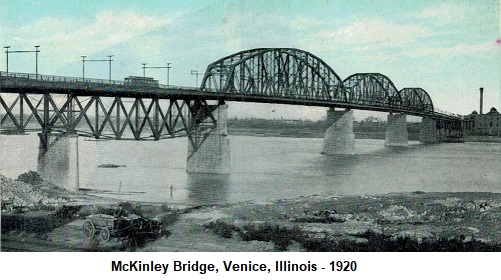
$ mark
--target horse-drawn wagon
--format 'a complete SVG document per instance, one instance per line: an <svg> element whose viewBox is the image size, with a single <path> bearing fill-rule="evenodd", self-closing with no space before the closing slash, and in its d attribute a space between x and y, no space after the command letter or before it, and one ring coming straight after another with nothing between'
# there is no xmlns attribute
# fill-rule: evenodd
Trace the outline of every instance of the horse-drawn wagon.
<svg viewBox="0 0 501 280"><path fill-rule="evenodd" d="M131 206L127 203L120 203L113 215L107 214L94 214L87 216L85 221L83 224L83 231L86 238L91 239L96 239L106 241L115 238L124 245L128 245L133 248L136 246L139 240L149 239L153 239L161 235L161 228L158 221L146 218L135 211L131 211Z"/></svg>

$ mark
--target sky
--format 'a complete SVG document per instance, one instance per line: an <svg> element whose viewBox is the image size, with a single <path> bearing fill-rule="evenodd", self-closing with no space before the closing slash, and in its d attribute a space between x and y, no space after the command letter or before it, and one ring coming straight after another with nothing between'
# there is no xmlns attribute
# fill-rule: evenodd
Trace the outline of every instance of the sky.
<svg viewBox="0 0 501 280"><path fill-rule="evenodd" d="M82 54L88 59L107 59L107 55L113 55L112 78L118 81L129 75L142 75L141 62L151 66L163 66L171 62L170 84L184 86L196 86L196 79L191 70L203 73L208 64L220 58L242 50L260 47L282 47L297 48L310 52L324 60L343 79L354 73L377 72L388 76L399 89L407 87L421 87L429 93L436 108L459 114L467 114L479 109L479 88L484 87L484 112L493 107L500 109L501 64L500 5L498 0L458 1L331 0L286 1L278 0L254 0L167 1L161 0L135 1L128 0L46 1L20 0L12 1L0 0L0 45L11 46L11 50L34 50L34 45L40 45L39 72L43 74L82 77ZM229 117L299 118L316 120L325 116L326 108L263 104L245 104L231 102L229 110ZM35 72L35 53L9 55L9 72ZM88 62L85 66L85 77L108 79L109 67L107 62ZM167 78L165 69L146 69L146 74L165 84ZM0 55L0 70L6 71L6 55ZM373 112L357 112L356 116L379 115Z"/></svg>

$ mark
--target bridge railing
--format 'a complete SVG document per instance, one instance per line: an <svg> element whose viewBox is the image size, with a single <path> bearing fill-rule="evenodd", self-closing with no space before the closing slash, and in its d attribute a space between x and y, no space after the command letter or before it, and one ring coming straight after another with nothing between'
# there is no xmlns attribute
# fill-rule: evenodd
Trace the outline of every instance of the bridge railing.
<svg viewBox="0 0 501 280"><path fill-rule="evenodd" d="M464 119L464 116L462 115L457 114L448 112L443 110L436 108L435 107L434 112L435 115L447 118L451 118Z"/></svg>
<svg viewBox="0 0 501 280"><path fill-rule="evenodd" d="M123 81L100 79L89 78L75 77L49 75L26 73L8 72L0 71L0 77L12 78L16 80L21 80L33 82L42 82L73 83L78 83L107 84L120 85L124 85Z"/></svg>
<svg viewBox="0 0 501 280"><path fill-rule="evenodd" d="M0 71L0 78L5 81L14 83L19 82L29 86L51 83L58 86L62 86L73 87L77 85L80 86L121 86L131 88L172 89L197 90L201 90L196 87L190 87L170 85L165 85L161 84L157 85L139 84L135 84L125 83L124 81L104 79L87 78L63 76L49 75L26 73L8 72ZM211 92L213 90L203 90Z"/></svg>

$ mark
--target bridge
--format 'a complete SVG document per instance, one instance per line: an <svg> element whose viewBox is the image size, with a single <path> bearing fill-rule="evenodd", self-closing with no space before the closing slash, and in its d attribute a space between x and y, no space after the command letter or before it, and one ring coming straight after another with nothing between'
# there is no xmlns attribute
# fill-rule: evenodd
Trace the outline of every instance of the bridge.
<svg viewBox="0 0 501 280"><path fill-rule="evenodd" d="M389 112L385 144L389 146L407 146L406 114L423 117L421 141L429 143L462 137L463 123L461 116L442 112L435 108L429 94L423 88L403 88L399 90L387 76L377 73L356 73L342 80L328 64L309 52L291 48L259 48L239 52L217 60L208 66L199 88L130 83L125 81L119 81L23 73L0 72L1 133L5 134L14 133L39 132L40 141L39 164L46 168L62 154L57 150L67 151L72 138L77 135L102 139L127 140L157 140L187 135L189 142L187 172L229 173L229 141L226 137L227 133L226 120L227 101L266 103L329 107L327 120L332 126L325 132L323 153L328 154L354 154L353 109Z"/></svg>

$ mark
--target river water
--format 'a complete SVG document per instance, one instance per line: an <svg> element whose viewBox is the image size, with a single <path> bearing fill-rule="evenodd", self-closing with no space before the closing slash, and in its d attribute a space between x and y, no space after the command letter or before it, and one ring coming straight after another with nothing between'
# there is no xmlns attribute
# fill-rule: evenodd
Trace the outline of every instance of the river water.
<svg viewBox="0 0 501 280"><path fill-rule="evenodd" d="M80 186L102 196L117 197L126 200L199 204L247 201L261 201L290 198L315 194L322 195L344 195L418 191L433 192L501 192L501 143L450 143L426 145L411 141L409 147L397 148L384 147L384 140L356 139L356 154L352 156L329 156L320 154L324 139L314 138L284 138L240 136L229 136L231 151L231 175L186 174L187 138L178 138L160 141L86 141L81 136L79 140ZM2 174L12 178L29 170L37 170L38 135L32 134L23 136L1 135L2 150L0 166ZM101 164L126 165L118 168L97 168Z"/></svg>

